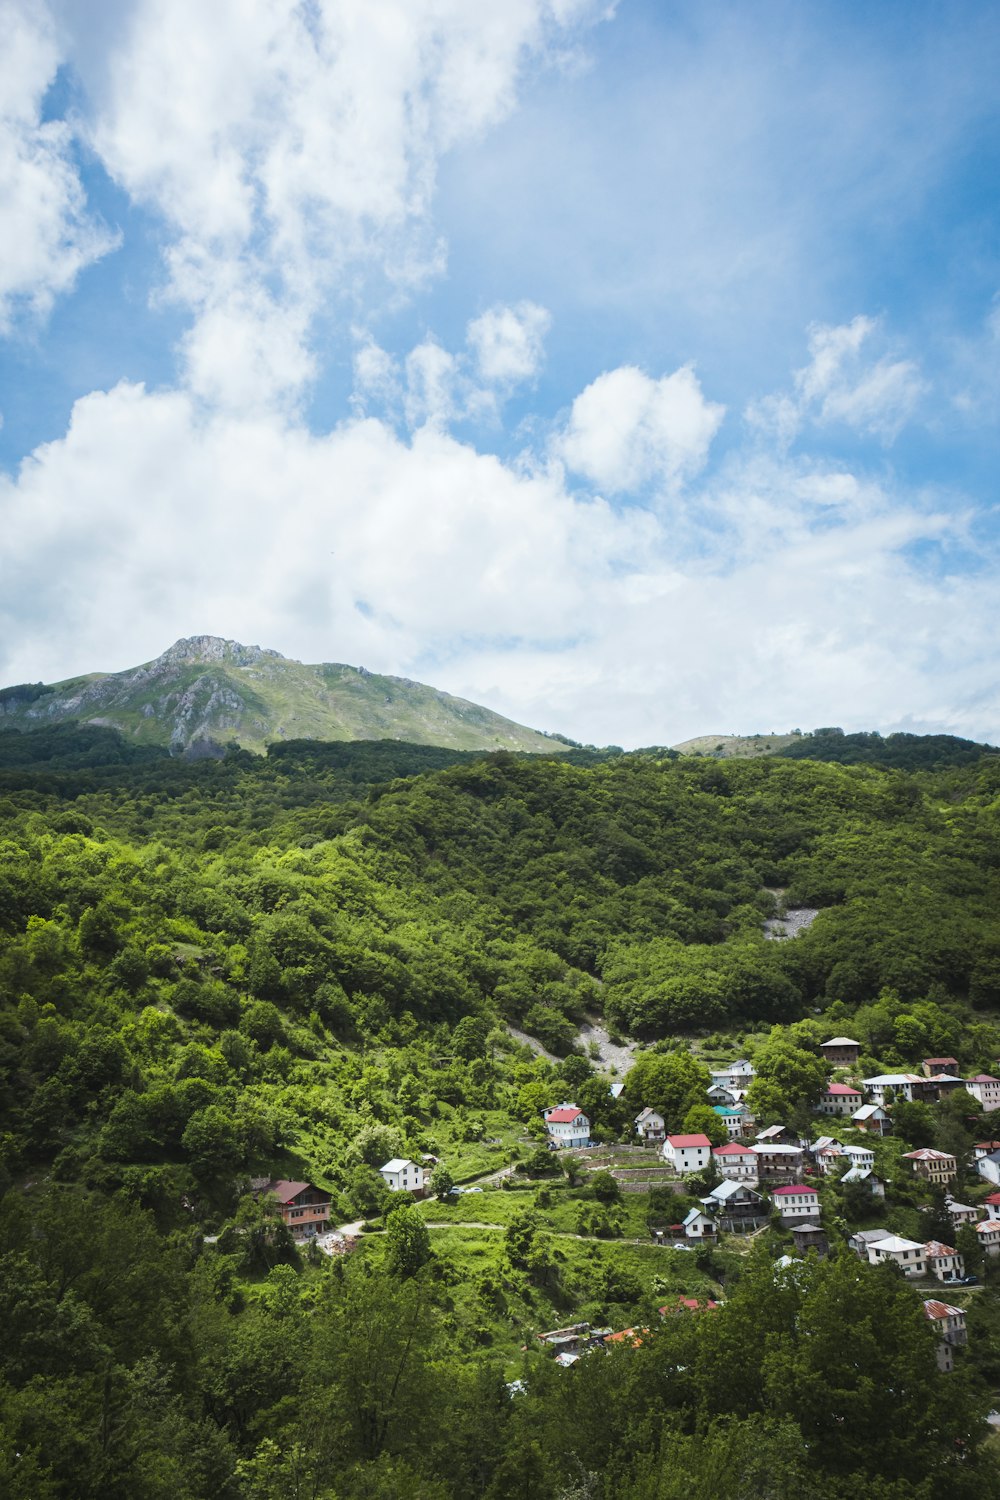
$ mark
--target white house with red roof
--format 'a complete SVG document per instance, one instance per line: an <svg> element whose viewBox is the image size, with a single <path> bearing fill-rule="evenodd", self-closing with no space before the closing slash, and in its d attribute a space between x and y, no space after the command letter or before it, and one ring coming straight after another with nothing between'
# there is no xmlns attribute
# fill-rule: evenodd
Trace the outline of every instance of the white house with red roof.
<svg viewBox="0 0 1000 1500"><path fill-rule="evenodd" d="M772 1198L774 1205L778 1210L783 1224L790 1224L798 1222L817 1221L819 1214L819 1193L817 1188L800 1182L776 1187L772 1190Z"/></svg>
<svg viewBox="0 0 1000 1500"><path fill-rule="evenodd" d="M954 1248L939 1241L932 1240L924 1244L928 1273L944 1282L952 1282L960 1280L965 1274L963 1257Z"/></svg>
<svg viewBox="0 0 1000 1500"><path fill-rule="evenodd" d="M1000 1220L1000 1192L993 1192L985 1200L985 1205L987 1212L988 1219Z"/></svg>
<svg viewBox="0 0 1000 1500"><path fill-rule="evenodd" d="M575 1103L565 1102L544 1112L544 1119L550 1140L560 1147L577 1147L589 1145L590 1137L590 1123L588 1118Z"/></svg>
<svg viewBox="0 0 1000 1500"><path fill-rule="evenodd" d="M978 1074L965 1081L965 1086L968 1092L981 1103L984 1112L988 1113L1000 1109L1000 1080L985 1074Z"/></svg>
<svg viewBox="0 0 1000 1500"><path fill-rule="evenodd" d="M966 1318L964 1310L935 1299L924 1301L924 1315L931 1322L938 1339L937 1350L938 1367L944 1373L952 1372L954 1365L954 1348L967 1344Z"/></svg>
<svg viewBox="0 0 1000 1500"><path fill-rule="evenodd" d="M722 1177L731 1181L756 1183L758 1179L757 1158L753 1150L734 1141L723 1146L714 1148L712 1154L714 1164Z"/></svg>
<svg viewBox="0 0 1000 1500"><path fill-rule="evenodd" d="M710 1139L703 1133L667 1135L662 1148L662 1154L665 1160L672 1165L678 1174L683 1174L702 1171L712 1162L712 1149Z"/></svg>
<svg viewBox="0 0 1000 1500"><path fill-rule="evenodd" d="M818 1111L827 1115L844 1116L851 1114L863 1105L864 1099L861 1090L844 1083L830 1082L820 1097L817 1107Z"/></svg>

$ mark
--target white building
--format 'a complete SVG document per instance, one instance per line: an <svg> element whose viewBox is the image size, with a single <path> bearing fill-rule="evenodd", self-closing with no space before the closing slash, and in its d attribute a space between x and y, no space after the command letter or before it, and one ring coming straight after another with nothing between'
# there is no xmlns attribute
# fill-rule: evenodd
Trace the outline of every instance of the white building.
<svg viewBox="0 0 1000 1500"><path fill-rule="evenodd" d="M712 1147L708 1137L701 1133L667 1136L662 1147L662 1154L665 1160L672 1165L678 1174L703 1171L712 1161Z"/></svg>
<svg viewBox="0 0 1000 1500"><path fill-rule="evenodd" d="M716 1104L713 1108L725 1124L730 1141L746 1139L751 1135L755 1121L747 1108L741 1105L729 1106Z"/></svg>
<svg viewBox="0 0 1000 1500"><path fill-rule="evenodd" d="M772 1198L774 1205L778 1210L783 1224L814 1222L819 1218L819 1192L815 1187L797 1183L774 1188Z"/></svg>
<svg viewBox="0 0 1000 1500"><path fill-rule="evenodd" d="M758 1179L757 1156L751 1148L742 1146L736 1143L729 1143L713 1149L712 1157L716 1167L722 1177L728 1180L756 1183Z"/></svg>
<svg viewBox="0 0 1000 1500"><path fill-rule="evenodd" d="M909 1161L913 1171L917 1176L936 1184L946 1184L957 1176L957 1163L954 1155L929 1148L921 1148L912 1152L904 1153L901 1159Z"/></svg>
<svg viewBox="0 0 1000 1500"><path fill-rule="evenodd" d="M862 1169L873 1169L875 1164L875 1154L871 1149L858 1145L848 1144L843 1147L844 1153L849 1157L852 1167Z"/></svg>
<svg viewBox="0 0 1000 1500"><path fill-rule="evenodd" d="M844 1116L851 1114L863 1105L863 1095L859 1089L843 1083L829 1082L817 1105L818 1111L827 1115Z"/></svg>
<svg viewBox="0 0 1000 1500"><path fill-rule="evenodd" d="M886 1237L870 1243L867 1248L869 1263L874 1265L887 1261L897 1265L907 1277L915 1278L926 1274L926 1255L924 1245L896 1235L887 1235Z"/></svg>
<svg viewBox="0 0 1000 1500"><path fill-rule="evenodd" d="M876 1104L883 1105L890 1092L893 1097L902 1097L909 1101L924 1097L930 1081L917 1075L899 1073L878 1075L862 1080L863 1086Z"/></svg>
<svg viewBox="0 0 1000 1500"><path fill-rule="evenodd" d="M423 1192L425 1175L423 1167L407 1159L394 1158L382 1166L379 1171L387 1186L393 1191Z"/></svg>
<svg viewBox="0 0 1000 1500"><path fill-rule="evenodd" d="M1000 1220L988 1219L974 1225L981 1249L987 1254L993 1256L1000 1254Z"/></svg>
<svg viewBox="0 0 1000 1500"><path fill-rule="evenodd" d="M683 1221L685 1235L690 1238L703 1239L708 1238L715 1239L717 1232L715 1220L701 1209L692 1208L685 1217Z"/></svg>
<svg viewBox="0 0 1000 1500"><path fill-rule="evenodd" d="M665 1136L665 1122L663 1116L651 1108L647 1107L643 1109L635 1119L636 1131L640 1138L646 1142L658 1142L663 1140Z"/></svg>
<svg viewBox="0 0 1000 1500"><path fill-rule="evenodd" d="M965 1085L968 1092L981 1103L984 1112L992 1112L1000 1108L1000 1080L984 1074L979 1074L967 1080Z"/></svg>
<svg viewBox="0 0 1000 1500"><path fill-rule="evenodd" d="M756 1076L756 1072L751 1063L745 1060L738 1060L726 1068L709 1072L712 1085L719 1085L727 1089L745 1091Z"/></svg>
<svg viewBox="0 0 1000 1500"><path fill-rule="evenodd" d="M589 1145L590 1137L590 1126L588 1117L573 1103L563 1103L544 1112L544 1117L550 1140L560 1147L577 1147Z"/></svg>

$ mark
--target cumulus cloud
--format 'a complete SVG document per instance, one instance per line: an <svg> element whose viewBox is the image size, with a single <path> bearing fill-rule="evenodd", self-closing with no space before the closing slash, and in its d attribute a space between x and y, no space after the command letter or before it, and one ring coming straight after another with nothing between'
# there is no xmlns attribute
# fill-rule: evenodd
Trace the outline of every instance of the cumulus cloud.
<svg viewBox="0 0 1000 1500"><path fill-rule="evenodd" d="M591 0L509 0L502 6L472 6L460 0L244 0L133 0L92 109L89 140L118 184L164 219L174 242L167 258L171 293L190 306L199 322L184 349L187 370L199 391L230 401L246 384L240 364L248 349L253 366L274 349L285 393L308 379L314 367L306 342L310 320L330 294L357 295L360 283L380 277L410 287L441 270L444 252L429 217L440 155L497 123L512 109L524 66L601 13ZM275 307L291 314L279 338ZM233 375L223 370L231 328Z"/></svg>
<svg viewBox="0 0 1000 1500"><path fill-rule="evenodd" d="M0 7L0 188L4 232L0 240L0 333L8 332L19 309L41 316L49 311L56 297L70 289L81 269L112 249L117 238L88 213L85 193L74 161L72 131L64 121L42 121L42 103L61 61L51 17L41 1L3 0Z"/></svg>
<svg viewBox="0 0 1000 1500"><path fill-rule="evenodd" d="M610 493L635 492L654 482L670 490L701 470L724 414L724 406L706 400L693 370L686 366L655 381L634 366L624 366L598 376L574 401L567 426L555 447L569 468Z"/></svg>
<svg viewBox="0 0 1000 1500"><path fill-rule="evenodd" d="M190 394L123 385L78 401L67 436L36 451L15 478L0 481L0 526L6 541L0 577L0 680L13 681L130 665L201 629L251 639L306 660L346 660L423 679L499 708L515 718L596 742L664 743L714 729L767 729L826 722L889 727L907 720L1000 737L1000 703L989 688L997 569L990 563L973 579L913 566L910 548L936 548L946 562L958 528L954 518L918 508L849 472L740 461L718 481L698 545L679 553L674 532L647 510L614 507L568 489L562 466L508 465L427 422L406 438L381 421L360 415L319 436L279 415L206 414ZM734 547L726 528L739 526L743 541Z"/></svg>
<svg viewBox="0 0 1000 1500"><path fill-rule="evenodd" d="M486 382L509 386L530 379L537 373L542 361L544 340L552 318L546 309L528 301L522 301L515 305L493 307L468 323L467 342L474 355L479 375Z"/></svg>

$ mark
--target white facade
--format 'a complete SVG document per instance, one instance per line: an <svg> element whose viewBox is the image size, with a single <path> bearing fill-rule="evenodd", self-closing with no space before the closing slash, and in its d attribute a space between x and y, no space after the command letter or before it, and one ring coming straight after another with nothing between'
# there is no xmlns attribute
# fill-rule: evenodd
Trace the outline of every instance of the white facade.
<svg viewBox="0 0 1000 1500"><path fill-rule="evenodd" d="M744 1182L756 1184L758 1179L757 1158L755 1154L749 1147L743 1148L731 1142L725 1146L714 1149L712 1153L713 1162L722 1177L731 1181Z"/></svg>
<svg viewBox="0 0 1000 1500"><path fill-rule="evenodd" d="M926 1274L926 1254L924 1245L896 1235L890 1235L867 1246L869 1263L875 1265L883 1261L891 1262L899 1267L907 1277L918 1277Z"/></svg>
<svg viewBox="0 0 1000 1500"><path fill-rule="evenodd" d="M930 1241L925 1244L926 1259L929 1274L944 1282L953 1282L962 1278L965 1274L963 1257L952 1247L937 1241Z"/></svg>
<svg viewBox="0 0 1000 1500"><path fill-rule="evenodd" d="M929 1080L916 1075L906 1074L884 1074L861 1080L864 1088L875 1103L882 1105L890 1091L894 1097L902 1097L910 1101L918 1097L923 1097Z"/></svg>
<svg viewBox="0 0 1000 1500"><path fill-rule="evenodd" d="M670 1163L678 1174L685 1174L704 1170L712 1161L712 1150L710 1140L705 1134L699 1134L667 1136L662 1147L662 1154L665 1160Z"/></svg>
<svg viewBox="0 0 1000 1500"><path fill-rule="evenodd" d="M1000 1221L988 1219L975 1225L975 1229L981 1249L988 1255L993 1256L1000 1254Z"/></svg>
<svg viewBox="0 0 1000 1500"><path fill-rule="evenodd" d="M863 1104L863 1096L860 1090L844 1084L830 1083L820 1098L817 1108L819 1112L833 1116L845 1116L850 1115Z"/></svg>
<svg viewBox="0 0 1000 1500"><path fill-rule="evenodd" d="M655 1141L662 1141L665 1136L665 1122L663 1116L651 1108L644 1108L635 1119L636 1131L640 1138L648 1142Z"/></svg>
<svg viewBox="0 0 1000 1500"><path fill-rule="evenodd" d="M861 1169L874 1169L875 1161L875 1154L871 1149L856 1145L847 1145L843 1147L845 1153L850 1159L851 1167Z"/></svg>
<svg viewBox="0 0 1000 1500"><path fill-rule="evenodd" d="M819 1195L817 1189L801 1184L794 1184L776 1188L772 1195L774 1207L778 1209L783 1223L787 1224L813 1222L819 1218Z"/></svg>
<svg viewBox="0 0 1000 1500"><path fill-rule="evenodd" d="M992 1112L1000 1108L1000 1081L987 1075L978 1075L966 1081L966 1090L981 1103L984 1112Z"/></svg>
<svg viewBox="0 0 1000 1500"><path fill-rule="evenodd" d="M738 1060L727 1068L711 1071L710 1076L713 1085L720 1085L725 1088L736 1090L746 1090L751 1082L756 1076L756 1072L752 1065L746 1060Z"/></svg>
<svg viewBox="0 0 1000 1500"><path fill-rule="evenodd" d="M685 1235L690 1238L716 1238L716 1227L714 1219L700 1209L692 1208L688 1213L683 1221Z"/></svg>
<svg viewBox="0 0 1000 1500"><path fill-rule="evenodd" d="M419 1165L407 1159L396 1158L389 1161L379 1169L380 1174L391 1191L422 1191L424 1184L424 1169Z"/></svg>
<svg viewBox="0 0 1000 1500"><path fill-rule="evenodd" d="M543 1113L550 1140L560 1147L575 1147L589 1145L590 1133L590 1125L588 1117L574 1104L564 1103Z"/></svg>

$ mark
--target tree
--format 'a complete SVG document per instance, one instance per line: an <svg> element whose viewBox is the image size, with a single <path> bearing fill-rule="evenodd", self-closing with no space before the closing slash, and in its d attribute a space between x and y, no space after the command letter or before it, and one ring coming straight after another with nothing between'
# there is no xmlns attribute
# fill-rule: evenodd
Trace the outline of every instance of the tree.
<svg viewBox="0 0 1000 1500"><path fill-rule="evenodd" d="M598 1202L606 1204L619 1201L621 1197L621 1191L618 1183L610 1171L603 1170L597 1172L591 1177L590 1184L595 1198Z"/></svg>
<svg viewBox="0 0 1000 1500"><path fill-rule="evenodd" d="M431 1189L439 1199L444 1199L449 1196L454 1185L454 1180L448 1168L443 1164L439 1163L435 1168L431 1180Z"/></svg>
<svg viewBox="0 0 1000 1500"><path fill-rule="evenodd" d="M640 1052L624 1081L623 1094L634 1114L644 1107L652 1107L664 1116L668 1131L677 1131L688 1110L697 1103L703 1103L709 1082L709 1070L686 1050L670 1053Z"/></svg>
<svg viewBox="0 0 1000 1500"><path fill-rule="evenodd" d="M426 1223L413 1204L402 1204L390 1211L386 1218L386 1267L389 1272L403 1281L414 1275L427 1263L431 1255L429 1232Z"/></svg>
<svg viewBox="0 0 1000 1500"><path fill-rule="evenodd" d="M698 1104L691 1107L683 1119L682 1130L686 1133L702 1133L707 1135L713 1147L727 1144L728 1132L723 1120L709 1104Z"/></svg>

